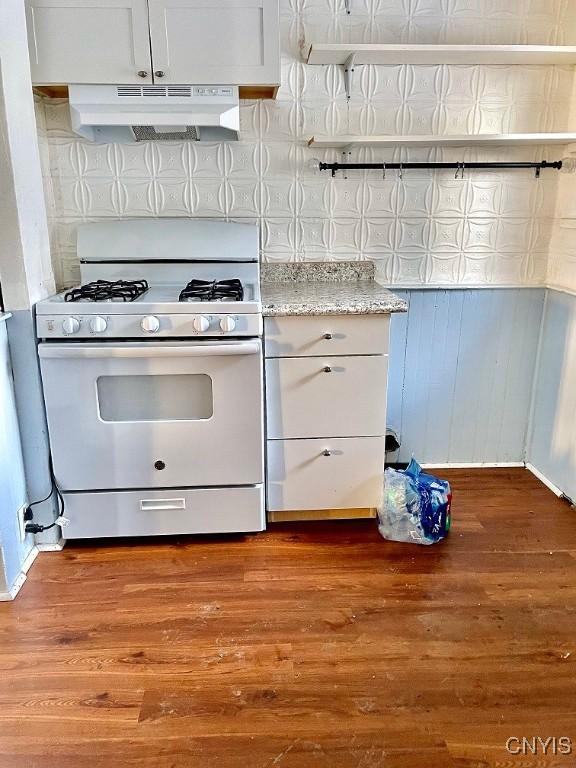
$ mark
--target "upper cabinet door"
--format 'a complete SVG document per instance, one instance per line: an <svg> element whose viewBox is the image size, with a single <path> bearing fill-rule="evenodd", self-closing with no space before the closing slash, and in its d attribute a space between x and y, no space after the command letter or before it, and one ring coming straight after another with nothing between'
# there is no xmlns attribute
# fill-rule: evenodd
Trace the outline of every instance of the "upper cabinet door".
<svg viewBox="0 0 576 768"><path fill-rule="evenodd" d="M257 85L275 85L280 83L279 21L278 0L148 0L149 8L153 67L155 83Z"/></svg>
<svg viewBox="0 0 576 768"><path fill-rule="evenodd" d="M141 83L152 82L149 39L148 9L146 0L26 0L29 43L32 77L33 84L57 84L80 83L92 84Z"/></svg>

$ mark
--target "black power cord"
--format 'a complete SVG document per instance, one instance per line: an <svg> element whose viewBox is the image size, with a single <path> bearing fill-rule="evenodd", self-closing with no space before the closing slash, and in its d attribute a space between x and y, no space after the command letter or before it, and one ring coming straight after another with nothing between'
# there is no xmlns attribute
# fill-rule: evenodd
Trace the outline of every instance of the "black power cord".
<svg viewBox="0 0 576 768"><path fill-rule="evenodd" d="M58 525L58 520L64 515L65 507L64 499L57 484L54 473L51 454L49 454L49 469L51 480L51 489L49 494L44 498L31 503L27 507L24 515L24 519L26 523L24 529L26 533L30 533L37 534L51 529ZM52 497L56 492L58 503L58 518L50 524L45 526L37 523L32 522L33 518L33 512L32 507L45 502Z"/></svg>

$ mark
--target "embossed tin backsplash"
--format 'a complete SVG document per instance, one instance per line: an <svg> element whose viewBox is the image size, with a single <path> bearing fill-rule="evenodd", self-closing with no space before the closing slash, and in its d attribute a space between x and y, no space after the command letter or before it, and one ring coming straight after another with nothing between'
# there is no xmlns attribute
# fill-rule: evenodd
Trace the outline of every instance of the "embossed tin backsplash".
<svg viewBox="0 0 576 768"><path fill-rule="evenodd" d="M60 286L78 281L74 231L79 221L141 216L190 216L259 221L263 262L373 260L379 278L394 286L453 286L544 285L559 174L550 172L536 181L530 172L465 173L464 179L455 179L453 173L411 172L400 178L397 173L359 172L334 179L315 170L313 159L343 159L339 151L308 149L306 139L323 134L512 132L569 130L569 106L574 74L570 67L402 66L366 66L356 68L350 102L345 97L342 68L304 65L299 45L304 41L326 42L575 43L566 36L576 28L576 7L564 1L510 3L503 0L425 0L353 0L350 16L339 0L281 0L282 82L277 101L241 102L241 139L237 144L141 143L137 145L95 145L76 138L70 129L66 101L38 101L39 131L51 220L53 256ZM381 150L356 148L350 157L371 161L399 159L465 160L556 159L562 148L525 147L520 149Z"/></svg>

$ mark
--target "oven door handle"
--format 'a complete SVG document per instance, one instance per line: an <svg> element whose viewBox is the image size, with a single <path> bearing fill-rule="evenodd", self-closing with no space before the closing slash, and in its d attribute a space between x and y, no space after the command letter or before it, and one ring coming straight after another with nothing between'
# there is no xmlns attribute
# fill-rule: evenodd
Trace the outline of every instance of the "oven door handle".
<svg viewBox="0 0 576 768"><path fill-rule="evenodd" d="M172 344L168 343L110 344L60 344L44 343L39 346L39 357L44 358L154 358L231 356L257 354L261 353L261 344L259 340L237 342L225 342L206 344Z"/></svg>

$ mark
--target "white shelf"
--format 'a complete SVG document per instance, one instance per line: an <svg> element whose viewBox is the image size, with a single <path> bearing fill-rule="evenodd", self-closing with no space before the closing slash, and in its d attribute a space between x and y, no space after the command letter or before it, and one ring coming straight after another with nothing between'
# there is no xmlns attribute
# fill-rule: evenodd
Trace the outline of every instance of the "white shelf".
<svg viewBox="0 0 576 768"><path fill-rule="evenodd" d="M445 64L466 65L478 64L491 65L565 65L576 64L576 46L493 45L367 44L337 44L315 43L309 47L307 63L313 65L332 64L345 65L352 56L354 65L369 64L389 65L402 64L412 64L435 65Z"/></svg>
<svg viewBox="0 0 576 768"><path fill-rule="evenodd" d="M454 146L543 145L567 145L576 142L576 133L519 133L511 134L444 135L408 135L404 136L384 135L363 136L347 135L319 137L312 137L308 143L310 147L327 148L343 148L353 146L368 146L381 148L396 147Z"/></svg>

